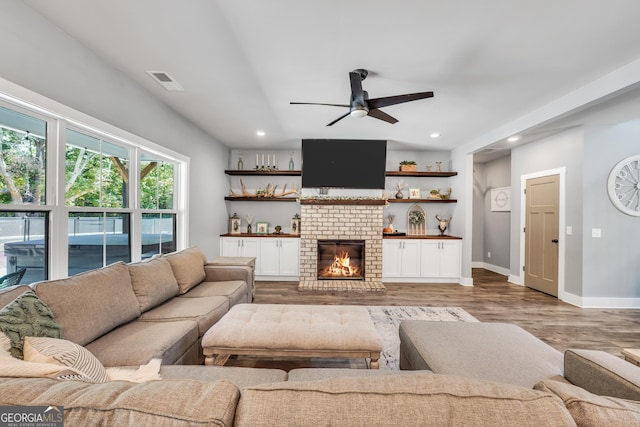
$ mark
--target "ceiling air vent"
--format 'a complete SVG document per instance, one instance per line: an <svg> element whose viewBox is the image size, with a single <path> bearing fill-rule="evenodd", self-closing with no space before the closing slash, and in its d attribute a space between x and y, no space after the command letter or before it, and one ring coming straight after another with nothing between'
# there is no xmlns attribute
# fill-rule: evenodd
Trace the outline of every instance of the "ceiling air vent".
<svg viewBox="0 0 640 427"><path fill-rule="evenodd" d="M185 89L181 85L165 72L159 71L147 71L148 74L157 82L164 87L167 91L182 91Z"/></svg>

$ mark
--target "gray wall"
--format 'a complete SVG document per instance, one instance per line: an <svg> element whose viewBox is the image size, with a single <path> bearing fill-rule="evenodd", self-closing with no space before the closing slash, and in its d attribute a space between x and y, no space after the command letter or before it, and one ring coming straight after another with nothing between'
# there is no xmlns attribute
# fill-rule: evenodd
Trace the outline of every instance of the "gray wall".
<svg viewBox="0 0 640 427"><path fill-rule="evenodd" d="M200 246L210 258L219 252L218 235L226 230L226 211L223 199L227 192L227 180L223 172L228 163L228 149L210 137L138 86L118 71L21 2L2 0L3 23L0 27L0 76L17 84L89 115L176 151L191 158L190 181L190 200L188 211L190 231L189 244Z"/></svg>
<svg viewBox="0 0 640 427"><path fill-rule="evenodd" d="M557 168L566 167L566 199L564 203L566 211L566 225L573 227L573 233L570 237L561 231L559 239L565 239L565 291L578 296L582 296L582 236L583 184L583 150L584 132L582 128L575 128L541 140L537 142L525 145L512 150L511 163L512 201L511 224L511 274L515 276L521 276L520 265L521 223L521 191L520 186L521 176Z"/></svg>
<svg viewBox="0 0 640 427"><path fill-rule="evenodd" d="M511 186L511 159L509 155L483 164L474 164L474 187L473 250L473 262L482 262L508 270L510 266L510 223L511 213L502 211L491 212L491 190L493 189ZM476 239L481 241L481 247L477 244ZM476 227L481 227L477 231Z"/></svg>
<svg viewBox="0 0 640 427"><path fill-rule="evenodd" d="M583 258L583 296L590 298L640 298L640 231L640 217L627 215L615 208L610 201L607 192L607 181L609 173L615 164L627 157L640 154L640 118L614 126L589 127L585 129L584 168ZM602 238L591 238L591 228L602 228Z"/></svg>

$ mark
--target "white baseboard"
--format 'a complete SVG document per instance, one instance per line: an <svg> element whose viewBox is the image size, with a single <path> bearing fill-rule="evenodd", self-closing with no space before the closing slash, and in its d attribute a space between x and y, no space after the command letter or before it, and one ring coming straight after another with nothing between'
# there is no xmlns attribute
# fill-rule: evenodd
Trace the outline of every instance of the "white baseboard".
<svg viewBox="0 0 640 427"><path fill-rule="evenodd" d="M508 277L508 282L514 284L521 286L524 286L524 282L522 277L520 276L513 275L509 274Z"/></svg>
<svg viewBox="0 0 640 427"><path fill-rule="evenodd" d="M461 277L459 283L460 285L465 286L473 287L473 278L471 277Z"/></svg>
<svg viewBox="0 0 640 427"><path fill-rule="evenodd" d="M583 308L597 308L620 309L640 309L640 298L591 297L583 297L566 292L562 296L561 300L570 304Z"/></svg>
<svg viewBox="0 0 640 427"><path fill-rule="evenodd" d="M482 268L502 275L509 276L510 272L511 271L507 268L502 267L487 263L483 262L481 262L475 261L477 262L472 262L472 268Z"/></svg>

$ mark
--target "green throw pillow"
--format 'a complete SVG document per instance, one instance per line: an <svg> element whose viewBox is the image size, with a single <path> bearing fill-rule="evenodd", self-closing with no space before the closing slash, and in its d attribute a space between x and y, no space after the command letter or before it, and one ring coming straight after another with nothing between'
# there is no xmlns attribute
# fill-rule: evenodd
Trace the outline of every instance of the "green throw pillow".
<svg viewBox="0 0 640 427"><path fill-rule="evenodd" d="M35 293L31 291L27 291L0 310L0 331L7 335L11 342L10 352L12 356L21 359L23 358L23 351L24 337L29 336L41 337L62 338L62 327L55 321L53 313L47 305L39 299Z"/></svg>

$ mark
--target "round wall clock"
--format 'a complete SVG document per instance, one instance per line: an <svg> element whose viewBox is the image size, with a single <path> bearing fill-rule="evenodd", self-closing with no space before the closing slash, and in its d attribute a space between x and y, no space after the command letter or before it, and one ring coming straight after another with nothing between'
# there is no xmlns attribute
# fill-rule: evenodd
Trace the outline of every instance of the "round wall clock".
<svg viewBox="0 0 640 427"><path fill-rule="evenodd" d="M607 188L610 199L613 205L625 214L635 216L640 216L640 155L636 155L625 158L614 166L609 175Z"/></svg>

